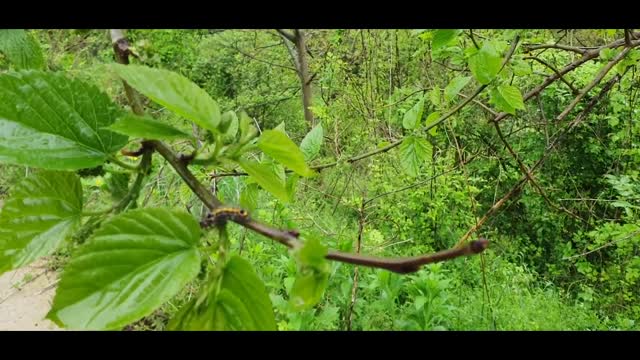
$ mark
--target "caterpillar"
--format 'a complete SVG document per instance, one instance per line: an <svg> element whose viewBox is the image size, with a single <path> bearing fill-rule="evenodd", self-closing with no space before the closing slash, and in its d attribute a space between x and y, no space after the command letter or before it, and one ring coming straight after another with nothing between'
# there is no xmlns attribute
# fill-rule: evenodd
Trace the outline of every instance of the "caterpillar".
<svg viewBox="0 0 640 360"><path fill-rule="evenodd" d="M247 211L241 208L227 207L215 208L212 212L207 214L205 218L201 222L201 226L206 228L210 227L214 225L223 225L228 220L232 220L241 222L249 219L249 215Z"/></svg>

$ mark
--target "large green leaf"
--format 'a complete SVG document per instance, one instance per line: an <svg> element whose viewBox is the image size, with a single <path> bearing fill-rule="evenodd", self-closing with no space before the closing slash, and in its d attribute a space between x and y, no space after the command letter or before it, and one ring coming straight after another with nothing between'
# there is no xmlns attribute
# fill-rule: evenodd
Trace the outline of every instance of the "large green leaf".
<svg viewBox="0 0 640 360"><path fill-rule="evenodd" d="M444 98L447 103L454 99L461 90L468 84L472 77L463 77L459 76L454 78L453 78L445 88L444 91Z"/></svg>
<svg viewBox="0 0 640 360"><path fill-rule="evenodd" d="M202 89L190 80L177 73L162 69L155 69L144 66L113 64L112 66L119 76L137 90L155 102L165 107L176 114L194 122L201 127L219 133L218 127L220 123L221 114L217 103Z"/></svg>
<svg viewBox="0 0 640 360"><path fill-rule="evenodd" d="M404 114L403 121L403 127L410 130L416 128L420 122L424 109L424 105L426 94L409 110Z"/></svg>
<svg viewBox="0 0 640 360"><path fill-rule="evenodd" d="M431 144L426 140L422 138L414 136L409 136L400 144L400 161L403 168L407 174L414 177L418 174L421 164L425 162L431 154Z"/></svg>
<svg viewBox="0 0 640 360"><path fill-rule="evenodd" d="M151 139L158 140L186 138L191 138L192 136L173 127L172 126L146 116L139 116L132 114L128 114L123 117L118 119L115 123L108 127L108 129L121 134L136 138Z"/></svg>
<svg viewBox="0 0 640 360"><path fill-rule="evenodd" d="M502 97L512 108L517 109L525 109L522 95L520 91L517 87L510 85L499 85L497 89Z"/></svg>
<svg viewBox="0 0 640 360"><path fill-rule="evenodd" d="M489 84L497 75L500 69L501 60L500 55L492 41L486 41L483 45L480 50L470 57L468 61L470 70L478 82L484 85Z"/></svg>
<svg viewBox="0 0 640 360"><path fill-rule="evenodd" d="M246 308L250 310L249 314L253 321L253 330L276 330L275 317L273 311L273 307L267 291L262 280L258 277L250 263L246 260L238 256L232 256L225 266L221 286L235 295L243 303Z"/></svg>
<svg viewBox="0 0 640 360"><path fill-rule="evenodd" d="M284 183L273 170L272 166L258 163L250 160L241 160L239 162L240 166L263 188L284 203L288 203L289 199L287 191Z"/></svg>
<svg viewBox="0 0 640 360"><path fill-rule="evenodd" d="M4 162L56 170L72 170L94 167L102 164L108 155L122 148L128 138L103 128L110 126L122 113L109 98L95 87L76 79L72 79L60 74L29 70L4 74L0 75L0 144L0 162Z"/></svg>
<svg viewBox="0 0 640 360"><path fill-rule="evenodd" d="M169 324L168 330L254 330L265 331L276 330L275 318L271 301L262 281L257 276L250 263L238 256L232 256L225 265L219 276L214 276L207 283L199 295L181 309Z"/></svg>
<svg viewBox="0 0 640 360"><path fill-rule="evenodd" d="M39 43L35 38L22 29L0 29L0 52L4 54L15 67L19 69L43 69L45 64L45 59Z"/></svg>
<svg viewBox="0 0 640 360"><path fill-rule="evenodd" d="M524 104L522 98L518 89L512 86L505 85L501 85L497 87L492 87L489 92L490 98L490 103L496 106L497 110L503 111L510 114L515 114L516 110L516 106L520 109L524 109ZM504 98L506 94L507 98Z"/></svg>
<svg viewBox="0 0 640 360"><path fill-rule="evenodd" d="M175 295L198 274L200 267L200 258L197 245L201 233L198 223L188 213L161 209L146 208L120 214L103 225L73 256L62 275L52 308L47 317L61 326L77 329L117 329L150 314L158 307Z"/></svg>
<svg viewBox="0 0 640 360"><path fill-rule="evenodd" d="M440 29L435 31L432 42L432 50L437 51L450 43L461 31L456 29Z"/></svg>
<svg viewBox="0 0 640 360"><path fill-rule="evenodd" d="M83 203L82 196L82 189L79 177L72 172L61 172L41 171L26 178L12 191L11 195L6 201L0 215L0 273L26 265L42 256L47 255L57 248L62 241L79 225Z"/></svg>
<svg viewBox="0 0 640 360"><path fill-rule="evenodd" d="M300 149L303 153L306 161L310 161L314 159L320 152L323 140L323 129L322 124L317 124L303 139L300 145Z"/></svg>
<svg viewBox="0 0 640 360"><path fill-rule="evenodd" d="M263 152L292 170L302 176L311 176L315 174L307 165L305 161L304 155L295 143L283 132L275 130L265 130L258 140L257 145Z"/></svg>

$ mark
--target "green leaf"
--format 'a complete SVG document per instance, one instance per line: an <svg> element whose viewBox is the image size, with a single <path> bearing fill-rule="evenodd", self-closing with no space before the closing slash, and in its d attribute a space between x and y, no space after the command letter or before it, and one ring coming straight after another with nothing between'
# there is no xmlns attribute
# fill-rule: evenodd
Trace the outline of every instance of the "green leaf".
<svg viewBox="0 0 640 360"><path fill-rule="evenodd" d="M68 78L61 74L29 70L0 75L0 152L0 162L10 163L56 170L73 170L95 167L102 164L108 156L121 148L126 144L128 138L103 128L112 124L121 114L121 110L103 93L96 88L80 80Z"/></svg>
<svg viewBox="0 0 640 360"><path fill-rule="evenodd" d="M323 140L323 129L322 124L317 124L303 139L300 145L300 149L303 153L306 161L310 161L314 159L320 152Z"/></svg>
<svg viewBox="0 0 640 360"><path fill-rule="evenodd" d="M302 248L300 248L296 254L296 256L300 263L306 266L310 266L314 267L321 268L326 265L326 261L325 257L328 253L327 247L322 244L319 239L315 237L309 236L309 238L304 244Z"/></svg>
<svg viewBox="0 0 640 360"><path fill-rule="evenodd" d="M454 99L461 90L468 84L472 77L463 77L459 76L454 78L453 78L445 88L444 91L444 97L446 102L449 102Z"/></svg>
<svg viewBox="0 0 640 360"><path fill-rule="evenodd" d="M302 176L308 177L314 175L314 173L306 164L303 153L289 137L281 131L271 130L265 130L258 140L257 145L263 152L292 170Z"/></svg>
<svg viewBox="0 0 640 360"><path fill-rule="evenodd" d="M324 292L328 283L328 272L320 272L314 269L307 269L302 271L296 278L291 291L291 304L296 311L307 310L311 308L321 301Z"/></svg>
<svg viewBox="0 0 640 360"><path fill-rule="evenodd" d="M257 129L252 124L252 119L250 118L246 112L242 111L239 116L239 125L240 135L242 139L244 139L257 133Z"/></svg>
<svg viewBox="0 0 640 360"><path fill-rule="evenodd" d="M247 184L240 194L240 205L244 208L251 212L257 208L258 203L259 189L257 184L251 183L252 184Z"/></svg>
<svg viewBox="0 0 640 360"><path fill-rule="evenodd" d="M456 38L461 31L456 29L440 29L435 31L432 42L432 50L437 51L449 44L452 40Z"/></svg>
<svg viewBox="0 0 640 360"><path fill-rule="evenodd" d="M330 267L325 257L329 251L316 237L309 237L302 247L294 252L298 262L299 268L296 278L291 290L290 300L292 305L295 310L306 310L316 305L322 298L323 294L328 282Z"/></svg>
<svg viewBox="0 0 640 360"><path fill-rule="evenodd" d="M530 75L532 72L531 65L525 61L517 59L515 59L511 62L511 66L513 73L517 76L523 76Z"/></svg>
<svg viewBox="0 0 640 360"><path fill-rule="evenodd" d="M293 199L295 194L296 186L300 178L297 174L293 174L287 178L286 181L286 189L289 199Z"/></svg>
<svg viewBox="0 0 640 360"><path fill-rule="evenodd" d="M429 98L431 102L435 107L439 107L441 104L441 91L439 87L435 86L429 93Z"/></svg>
<svg viewBox="0 0 640 360"><path fill-rule="evenodd" d="M285 123L283 120L279 125L274 128L273 130L279 131L285 134L286 134Z"/></svg>
<svg viewBox="0 0 640 360"><path fill-rule="evenodd" d="M435 126L431 127L433 123L441 117L441 116L440 112L435 112L431 113L427 118L425 124L427 128L432 127L429 129L429 133L434 136L436 135L437 130L437 126Z"/></svg>
<svg viewBox="0 0 640 360"><path fill-rule="evenodd" d="M118 329L149 314L180 291L200 270L200 257L197 247L201 232L197 221L185 212L162 209L145 208L131 211L118 215L107 222L73 255L62 276L52 308L47 317L60 326L76 329Z"/></svg>
<svg viewBox="0 0 640 360"><path fill-rule="evenodd" d="M400 161L402 167L408 175L416 177L422 164L431 156L431 144L425 139L413 136L409 136L400 144Z"/></svg>
<svg viewBox="0 0 640 360"><path fill-rule="evenodd" d="M468 61L470 70L478 82L484 85L489 84L496 76L500 70L501 60L500 55L496 48L494 43L490 41L486 41L478 52L471 56Z"/></svg>
<svg viewBox="0 0 640 360"><path fill-rule="evenodd" d="M40 45L35 38L22 29L0 29L0 52L4 54L11 63L18 69L43 69L45 65L45 59Z"/></svg>
<svg viewBox="0 0 640 360"><path fill-rule="evenodd" d="M211 278L198 296L181 309L169 324L168 330L236 330L267 331L276 330L275 317L272 304L267 291L262 281L257 275L249 262L238 256L233 255L227 262L219 275Z"/></svg>
<svg viewBox="0 0 640 360"><path fill-rule="evenodd" d="M405 113L403 120L403 127L408 130L415 129L418 125L422 117L424 106L425 96L423 96L412 108Z"/></svg>
<svg viewBox="0 0 640 360"><path fill-rule="evenodd" d="M121 173L119 172L114 172L108 174L105 178L105 184L107 188L111 195L112 200L119 201L125 197L129 190L128 186L130 179L130 173L126 172Z"/></svg>
<svg viewBox="0 0 640 360"><path fill-rule="evenodd" d="M192 121L203 128L217 133L221 132L218 128L221 116L218 104L202 89L190 80L177 73L162 69L157 69L136 65L112 64L112 67L120 77L127 81L131 86L152 100L180 116Z"/></svg>
<svg viewBox="0 0 640 360"><path fill-rule="evenodd" d="M80 223L83 202L81 181L78 176L70 172L63 172L41 171L28 176L11 192L11 196L6 200L0 215L0 273L27 265L42 256L48 255L53 251L77 228Z"/></svg>
<svg viewBox="0 0 640 360"><path fill-rule="evenodd" d="M284 183L273 170L271 166L248 160L241 160L239 162L240 166L264 189L284 203L289 203L289 198Z"/></svg>
<svg viewBox="0 0 640 360"><path fill-rule="evenodd" d="M489 92L490 98L490 103L496 106L498 110L506 112L510 114L515 114L515 109L502 95L497 87L492 87Z"/></svg>
<svg viewBox="0 0 640 360"><path fill-rule="evenodd" d="M422 309L424 305L427 301L427 298L423 296L417 296L414 301L415 309L418 310Z"/></svg>
<svg viewBox="0 0 640 360"><path fill-rule="evenodd" d="M148 116L140 116L132 114L128 114L118 119L117 121L107 128L113 131L133 138L137 138L159 140L167 140L185 138L191 138L192 136L169 125L154 119Z"/></svg>
<svg viewBox="0 0 640 360"><path fill-rule="evenodd" d="M509 85L499 85L498 90L503 99L509 104L509 106L515 109L525 109L522 95L520 91L517 87Z"/></svg>
<svg viewBox="0 0 640 360"><path fill-rule="evenodd" d="M263 282L257 275L250 263L246 260L238 256L232 256L225 266L221 285L223 289L227 290L238 298L245 307L250 310L249 316L251 317L253 326L247 328L250 330L276 330L275 317L273 310L273 306Z"/></svg>
<svg viewBox="0 0 640 360"><path fill-rule="evenodd" d="M222 115L221 125L222 123L225 126L221 126L221 130L224 131L222 139L224 143L229 143L233 142L235 138L239 128L239 119L234 111L229 111Z"/></svg>

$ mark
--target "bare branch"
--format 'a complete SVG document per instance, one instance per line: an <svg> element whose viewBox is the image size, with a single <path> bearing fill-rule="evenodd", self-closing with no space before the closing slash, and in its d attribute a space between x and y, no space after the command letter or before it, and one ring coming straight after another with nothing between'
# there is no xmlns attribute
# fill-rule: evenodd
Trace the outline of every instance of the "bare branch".
<svg viewBox="0 0 640 360"><path fill-rule="evenodd" d="M122 29L111 29L110 34L116 61L121 64L128 65L129 63L129 57L132 53L129 47L129 44ZM133 112L139 115L143 114L143 108L138 94L126 81L122 80L126 95Z"/></svg>
<svg viewBox="0 0 640 360"><path fill-rule="evenodd" d="M284 29L276 29L276 31L286 39L293 43L295 43L295 35L292 33L291 33Z"/></svg>
<svg viewBox="0 0 640 360"><path fill-rule="evenodd" d="M556 74L558 75L559 79L567 85L571 90L574 96L579 94L579 90L576 89L572 84L567 81L557 69L547 62L537 57L530 56L532 57L525 57L522 59L526 60L531 59L529 60L534 60L542 64L550 69Z"/></svg>

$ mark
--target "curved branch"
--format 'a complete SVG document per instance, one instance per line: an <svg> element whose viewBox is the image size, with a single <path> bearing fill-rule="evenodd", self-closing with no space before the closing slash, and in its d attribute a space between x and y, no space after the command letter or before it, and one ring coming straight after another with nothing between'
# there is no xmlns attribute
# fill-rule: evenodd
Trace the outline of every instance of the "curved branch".
<svg viewBox="0 0 640 360"><path fill-rule="evenodd" d="M553 72L559 76L560 80L566 84L571 90L574 95L578 95L580 93L579 92L572 84L567 81L557 69L547 62L537 57L531 56L529 57L524 57L523 60L528 60L528 59L537 61L538 62L552 70Z"/></svg>
<svg viewBox="0 0 640 360"><path fill-rule="evenodd" d="M488 240L480 239L470 243L464 247L460 248L445 250L432 254L403 258L389 258L375 257L330 250L326 257L327 259L352 264L384 269L403 274L418 271L422 265L480 253L488 247ZM166 159L190 188L200 199L207 208L214 210L222 206L221 202L201 183L195 177L189 170L186 163L182 161L170 148L160 141L152 140L145 142L146 146L151 146ZM281 230L259 222L250 218L230 218L230 220L244 227L267 237L293 249L299 248L303 244L298 238L300 234L297 230Z"/></svg>

